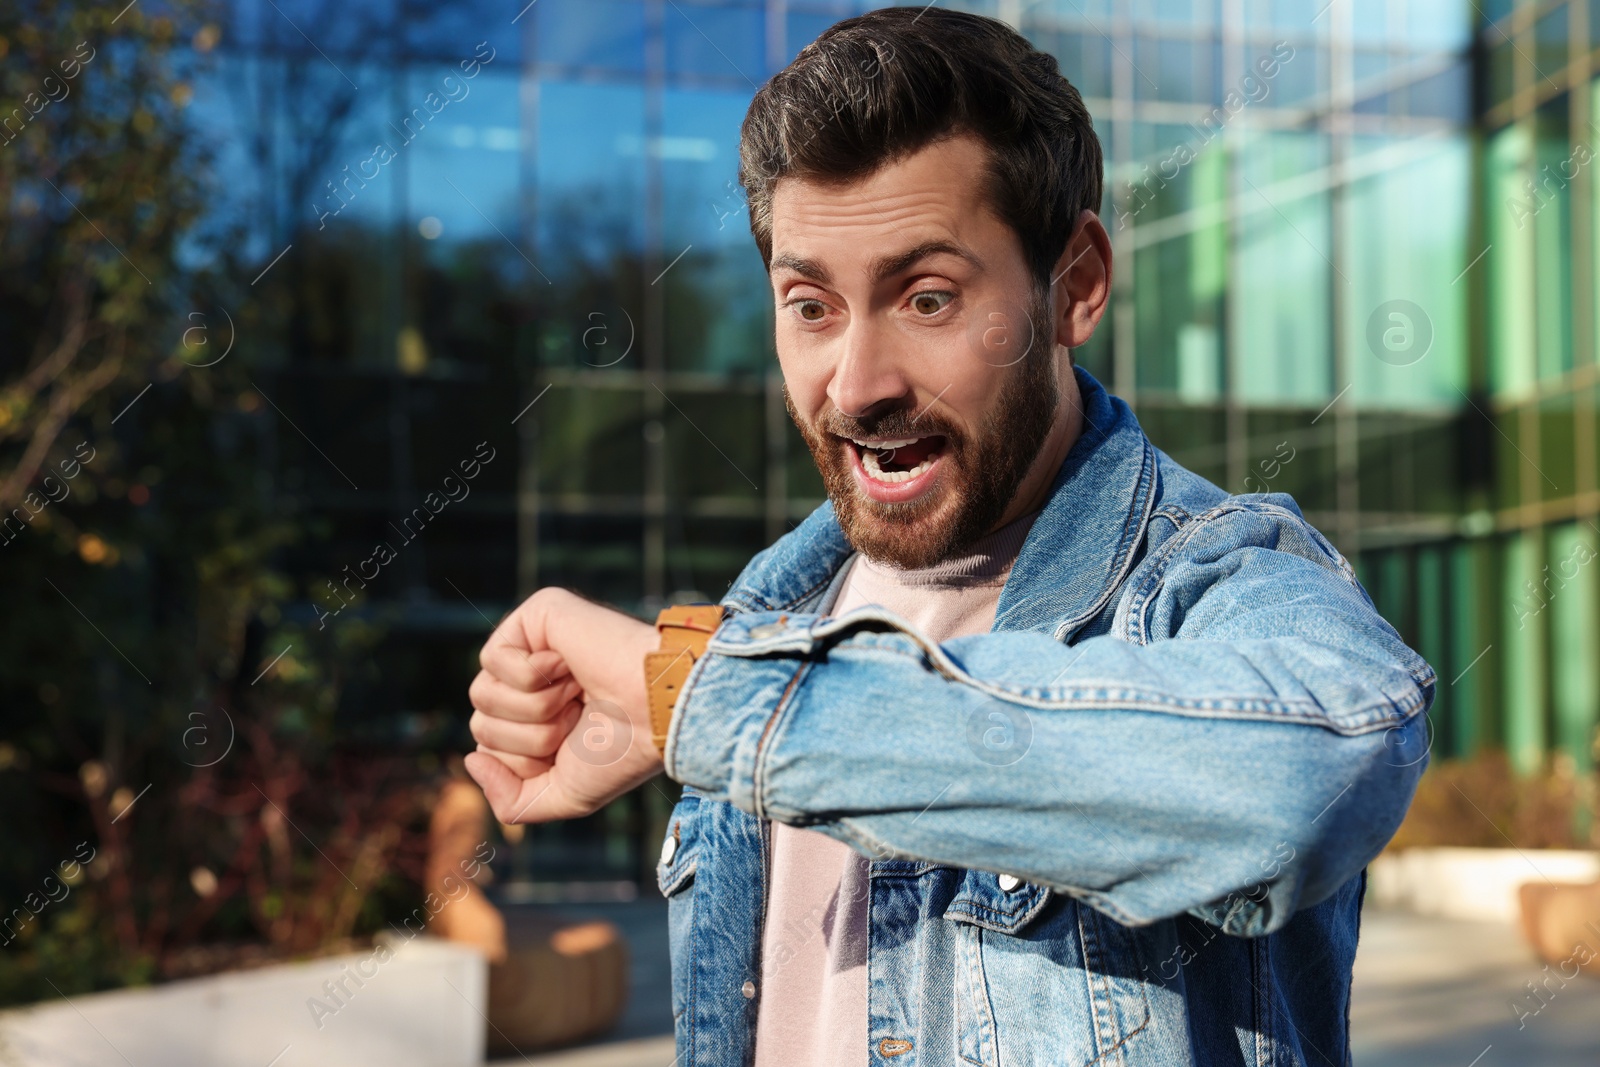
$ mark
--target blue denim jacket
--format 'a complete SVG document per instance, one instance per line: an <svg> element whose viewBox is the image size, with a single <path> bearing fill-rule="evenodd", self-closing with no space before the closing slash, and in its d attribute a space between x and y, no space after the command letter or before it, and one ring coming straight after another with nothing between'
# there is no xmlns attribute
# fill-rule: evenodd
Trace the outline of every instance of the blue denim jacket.
<svg viewBox="0 0 1600 1067"><path fill-rule="evenodd" d="M657 870L668 901L677 1046L684 1067L749 1064L761 981L771 819L821 830L869 855L868 1060L902 1066L1349 1064L1348 1000L1366 866L1396 830L1426 763L1434 672L1377 613L1344 559L1284 494L1230 495L1172 461L1149 442L1127 406L1078 369L1087 420L1004 586L992 632L936 644L884 609L864 608L834 619L821 612L851 551L828 504L752 561L722 602L730 612L680 693L665 755L667 773L684 784Z"/></svg>

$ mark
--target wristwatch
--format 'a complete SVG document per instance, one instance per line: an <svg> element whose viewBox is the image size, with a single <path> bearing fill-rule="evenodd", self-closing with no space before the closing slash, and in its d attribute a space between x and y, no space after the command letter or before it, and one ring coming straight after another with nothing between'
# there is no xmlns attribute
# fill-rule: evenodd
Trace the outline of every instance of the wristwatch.
<svg viewBox="0 0 1600 1067"><path fill-rule="evenodd" d="M660 635L659 649L645 654L644 661L652 739L658 751L663 755L676 699L696 660L703 654L710 639L720 625L724 616L722 606L715 604L694 604L669 607L658 614L655 625Z"/></svg>

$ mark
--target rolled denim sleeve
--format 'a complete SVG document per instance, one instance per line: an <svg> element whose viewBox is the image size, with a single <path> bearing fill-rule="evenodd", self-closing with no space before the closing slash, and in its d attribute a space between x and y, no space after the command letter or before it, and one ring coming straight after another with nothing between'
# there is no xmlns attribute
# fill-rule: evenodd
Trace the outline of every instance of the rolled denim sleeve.
<svg viewBox="0 0 1600 1067"><path fill-rule="evenodd" d="M995 632L936 644L887 611L869 608L838 618L766 611L733 615L716 634L680 696L665 756L669 775L758 816L818 829L869 854L1004 872L1077 896L1126 925L1142 925L1188 911L1241 936L1272 932L1298 909L1324 900L1375 856L1396 830L1428 759L1426 711L1434 695L1434 673L1376 612L1344 563L1301 518L1267 508L1226 509L1150 554L1120 589L1108 631L1068 645L1043 632Z"/></svg>

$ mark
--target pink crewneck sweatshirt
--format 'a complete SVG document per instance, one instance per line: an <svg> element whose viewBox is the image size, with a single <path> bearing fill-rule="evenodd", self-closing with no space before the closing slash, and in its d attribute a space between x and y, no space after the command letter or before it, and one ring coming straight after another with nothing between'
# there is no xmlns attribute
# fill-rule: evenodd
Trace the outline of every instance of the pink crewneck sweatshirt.
<svg viewBox="0 0 1600 1067"><path fill-rule="evenodd" d="M865 1067L869 1062L867 1008L868 857L819 832L776 822L772 823L772 862L768 914L762 937L762 995L758 1010L755 1067ZM895 613L936 642L990 631L1002 588L1036 515L1035 511L986 536L961 555L926 569L902 569L855 555L829 614L837 616L859 607L877 604Z"/></svg>

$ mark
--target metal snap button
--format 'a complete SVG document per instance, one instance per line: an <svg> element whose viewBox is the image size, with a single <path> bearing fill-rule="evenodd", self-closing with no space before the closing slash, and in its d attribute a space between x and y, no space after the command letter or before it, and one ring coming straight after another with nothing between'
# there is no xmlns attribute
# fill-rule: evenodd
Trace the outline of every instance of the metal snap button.
<svg viewBox="0 0 1600 1067"><path fill-rule="evenodd" d="M743 983L741 989L742 995L747 999L754 999L756 992L756 988L753 981L748 980Z"/></svg>
<svg viewBox="0 0 1600 1067"><path fill-rule="evenodd" d="M998 885L1001 891L1008 893L1012 892L1022 884L1019 878L1010 874L1001 874L998 878Z"/></svg>
<svg viewBox="0 0 1600 1067"><path fill-rule="evenodd" d="M670 866L675 857L678 842L676 836L668 836L665 840L663 844L660 856L660 861L663 866Z"/></svg>

